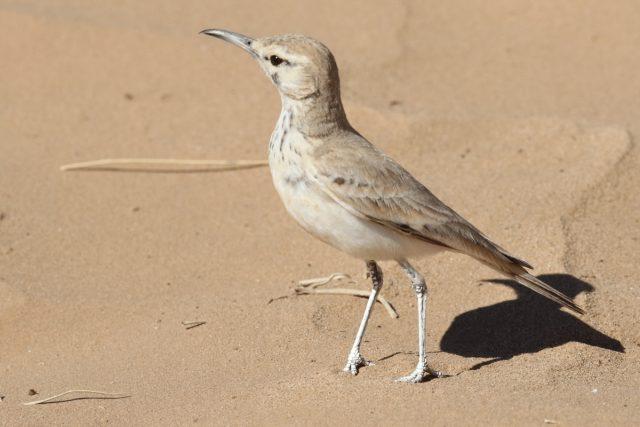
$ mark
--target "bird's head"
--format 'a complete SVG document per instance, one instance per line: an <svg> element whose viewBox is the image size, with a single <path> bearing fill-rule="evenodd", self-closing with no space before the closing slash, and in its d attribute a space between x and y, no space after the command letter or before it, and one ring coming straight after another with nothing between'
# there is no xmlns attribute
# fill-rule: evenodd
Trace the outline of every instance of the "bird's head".
<svg viewBox="0 0 640 427"><path fill-rule="evenodd" d="M239 47L246 51L257 61L264 72L273 82L283 96L292 100L303 100L323 96L339 96L339 81L337 65L333 56L329 49L317 40L301 35L280 35L254 39L231 31L216 29L207 29L200 33L221 39Z"/></svg>

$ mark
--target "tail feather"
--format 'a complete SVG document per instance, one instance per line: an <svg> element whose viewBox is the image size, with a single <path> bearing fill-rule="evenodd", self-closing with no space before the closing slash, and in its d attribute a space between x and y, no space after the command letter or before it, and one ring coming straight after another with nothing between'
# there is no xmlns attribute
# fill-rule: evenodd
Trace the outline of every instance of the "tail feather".
<svg viewBox="0 0 640 427"><path fill-rule="evenodd" d="M527 269L532 269L533 267L525 261L511 255L504 249L489 240L482 234L483 239L480 245L475 246L478 250L472 254L475 258L494 269L501 272L514 280L520 284L547 298L580 314L584 314L586 312L568 297L559 291L527 272Z"/></svg>
<svg viewBox="0 0 640 427"><path fill-rule="evenodd" d="M580 314L584 314L586 312L582 308L573 302L570 298L534 276L525 272L518 274L514 274L513 279L522 285L556 302Z"/></svg>
<svg viewBox="0 0 640 427"><path fill-rule="evenodd" d="M501 250L502 255L503 255L510 261L520 266L524 267L528 269L532 269L534 268L530 264L525 261L515 257L509 254L505 251Z"/></svg>
<svg viewBox="0 0 640 427"><path fill-rule="evenodd" d="M432 244L440 245L453 250L469 255L482 263L511 278L520 284L549 299L580 314L584 314L586 312L570 298L529 273L526 269L534 269L529 263L510 254L503 248L493 242L479 230L452 211L457 220L448 222L441 229L424 226L419 232L408 226L401 227L394 222L396 229L400 228L404 232L408 232Z"/></svg>

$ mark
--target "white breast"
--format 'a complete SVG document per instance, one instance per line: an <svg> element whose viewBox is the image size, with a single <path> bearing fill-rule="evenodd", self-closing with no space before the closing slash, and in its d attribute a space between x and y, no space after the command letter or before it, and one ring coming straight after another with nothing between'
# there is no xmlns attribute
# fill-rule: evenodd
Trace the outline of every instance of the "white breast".
<svg viewBox="0 0 640 427"><path fill-rule="evenodd" d="M309 142L291 124L291 111L285 108L282 112L271 138L269 146L269 162L274 185L290 215L310 234L346 253L364 260L400 260L439 251L441 249L362 218L350 212L332 199L307 172L304 167L307 154L311 147Z"/></svg>

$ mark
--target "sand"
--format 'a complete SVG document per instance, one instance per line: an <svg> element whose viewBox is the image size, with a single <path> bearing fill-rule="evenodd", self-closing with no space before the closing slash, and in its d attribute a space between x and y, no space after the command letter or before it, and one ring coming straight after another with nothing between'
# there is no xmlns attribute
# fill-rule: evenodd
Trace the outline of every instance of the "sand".
<svg viewBox="0 0 640 427"><path fill-rule="evenodd" d="M640 25L640 7L633 1L370 2L133 1L105 2L20 0L0 3L0 118L0 425L366 424L499 425L557 423L561 425L636 425L640 416L640 270L640 154L633 138L640 132ZM215 159L265 159L269 136L279 112L278 94L246 54L196 32L214 26L254 35L301 32L322 40L333 49L341 69L345 107L354 126L408 168L433 191L503 246L536 266L536 272L589 309L580 319L506 281L472 260L451 253L416 262L429 282L428 345L432 365L455 376L414 386L390 381L414 368L416 344L415 303L405 278L394 264L383 264L388 284L383 293L400 312L396 321L377 305L362 353L377 362L355 378L341 373L365 300L346 296L292 296L296 280L344 272L356 277L358 289L367 289L363 265L306 235L286 214L272 186L267 168L217 173L61 173L61 164L107 157L165 157ZM121 400L81 400L32 407L22 403L77 388L129 394ZM199 319L208 323L187 331L180 322Z"/></svg>

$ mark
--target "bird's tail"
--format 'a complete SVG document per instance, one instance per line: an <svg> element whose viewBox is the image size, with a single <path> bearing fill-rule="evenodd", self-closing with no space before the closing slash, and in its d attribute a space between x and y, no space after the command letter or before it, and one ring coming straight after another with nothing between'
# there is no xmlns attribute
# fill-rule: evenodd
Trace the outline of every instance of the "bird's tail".
<svg viewBox="0 0 640 427"><path fill-rule="evenodd" d="M581 307L574 303L572 299L567 296L526 271L534 268L526 262L509 254L506 250L492 242L488 238L478 231L480 237L475 239L476 245L476 251L472 255L477 259L492 268L508 276L520 284L545 297L579 314L583 314L586 312Z"/></svg>
<svg viewBox="0 0 640 427"><path fill-rule="evenodd" d="M518 274L513 274L512 278L520 284L544 296L549 299L554 301L570 309L579 314L584 314L586 311L576 304L568 297L541 280L526 272Z"/></svg>
<svg viewBox="0 0 640 427"><path fill-rule="evenodd" d="M429 243L439 245L451 250L461 252L474 258L484 264L514 280L518 283L551 300L579 314L586 313L581 307L574 303L572 299L526 271L533 268L529 263L510 254L503 248L493 242L484 234L461 217L451 210L450 214L456 218L449 226L439 230L435 238L433 236L433 228L428 236L423 232L416 232L408 227L409 233ZM407 227L393 223L395 228L407 233ZM426 225L422 229L430 230Z"/></svg>

